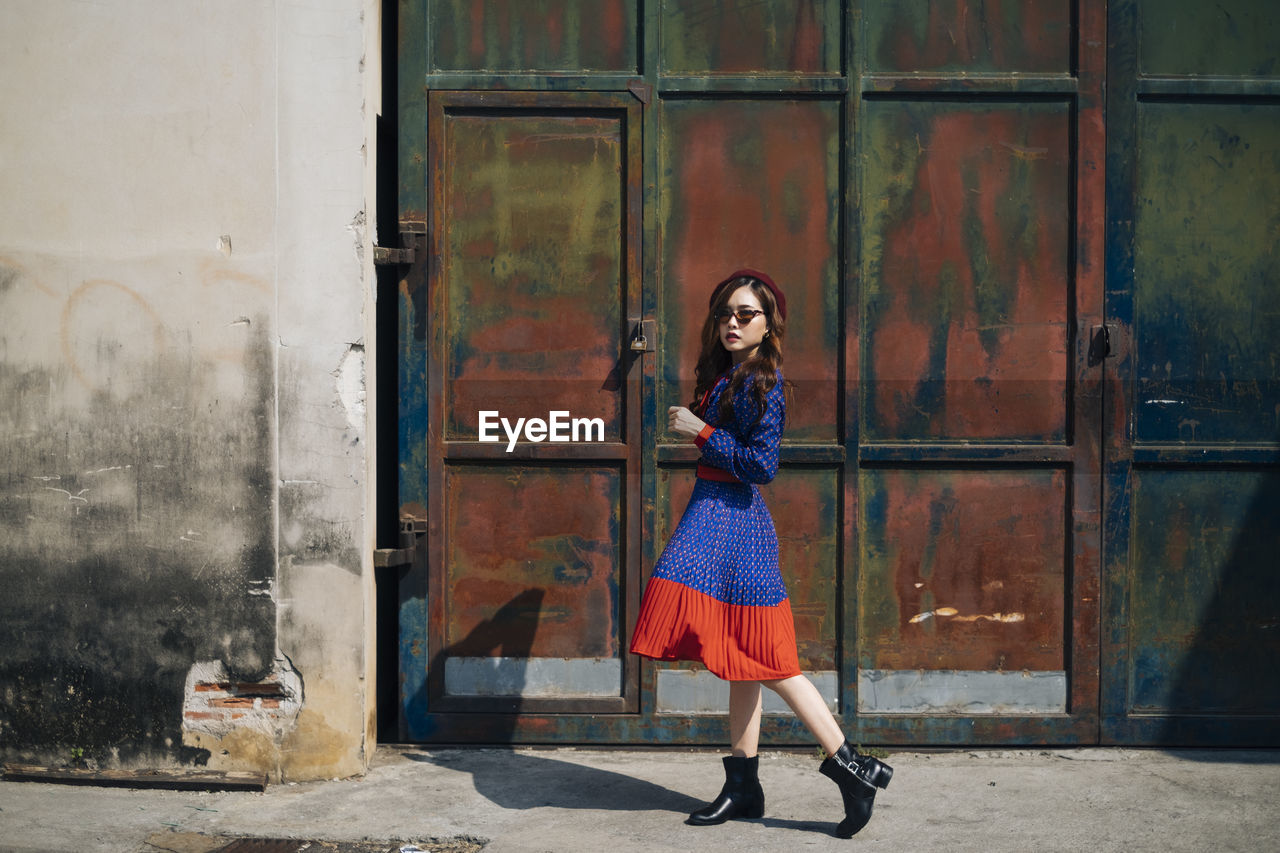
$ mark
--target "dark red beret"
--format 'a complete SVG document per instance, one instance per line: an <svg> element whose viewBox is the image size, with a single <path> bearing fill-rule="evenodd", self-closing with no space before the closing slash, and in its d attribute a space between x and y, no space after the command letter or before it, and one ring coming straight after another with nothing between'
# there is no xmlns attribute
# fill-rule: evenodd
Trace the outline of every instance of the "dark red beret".
<svg viewBox="0 0 1280 853"><path fill-rule="evenodd" d="M747 268L735 271L714 288L709 304L714 305L717 297L722 289L735 280L744 277L749 277L757 279L769 289L777 302L778 310L784 320L786 319L786 298L780 289L766 273Z"/></svg>

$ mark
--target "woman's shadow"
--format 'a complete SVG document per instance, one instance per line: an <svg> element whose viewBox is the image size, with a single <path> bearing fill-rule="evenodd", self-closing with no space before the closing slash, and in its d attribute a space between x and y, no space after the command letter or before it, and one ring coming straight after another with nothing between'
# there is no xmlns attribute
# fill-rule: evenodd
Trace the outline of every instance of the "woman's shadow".
<svg viewBox="0 0 1280 853"><path fill-rule="evenodd" d="M502 808L523 809L542 807L626 811L663 810L687 813L704 804L699 800L657 784L619 773L513 749L516 720L524 709L523 693L527 682L527 667L539 623L545 590L532 587L515 596L461 639L432 657L429 681L407 706L423 710L429 707L428 684L432 696L448 695L448 659L494 658L500 675L500 695L492 695L494 713L484 713L489 722L485 738L492 748L453 748L402 752L404 758L471 774L476 791Z"/></svg>
<svg viewBox="0 0 1280 853"><path fill-rule="evenodd" d="M1280 573L1275 566L1280 534L1280 467L1270 464L1257 467L1251 495L1238 492L1247 475L1232 471L1218 474L1224 489L1236 489L1203 511L1201 526L1225 532L1231 541L1219 566L1214 549L1204 545L1184 572L1198 574L1205 601L1188 645L1174 650L1182 659L1161 697L1168 713L1158 738L1163 745L1183 748L1182 755L1192 760L1276 763L1280 758L1275 752L1239 753L1186 749L1190 747L1226 745L1273 749L1280 741L1280 680L1273 675L1280 656ZM1271 446L1280 447L1279 433Z"/></svg>

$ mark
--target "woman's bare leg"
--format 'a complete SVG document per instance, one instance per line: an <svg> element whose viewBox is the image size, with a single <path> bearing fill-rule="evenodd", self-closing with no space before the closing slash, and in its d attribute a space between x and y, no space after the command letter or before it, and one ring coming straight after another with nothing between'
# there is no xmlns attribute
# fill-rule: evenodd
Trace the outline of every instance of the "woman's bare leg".
<svg viewBox="0 0 1280 853"><path fill-rule="evenodd" d="M760 682L734 681L730 683L730 711L729 716L732 754L739 757L751 758L757 754L760 731L762 707L762 694Z"/></svg>
<svg viewBox="0 0 1280 853"><path fill-rule="evenodd" d="M818 690L807 677L802 674L782 680L761 682L766 686L778 693L801 721L806 725L827 755L833 755L845 742L844 735ZM756 734L758 740L758 716Z"/></svg>
<svg viewBox="0 0 1280 853"><path fill-rule="evenodd" d="M871 817L876 790L887 787L893 769L874 758L860 755L847 743L839 726L815 686L803 674L781 680L761 683L778 693L817 739L827 756L818 771L833 780L840 788L845 814L835 830L838 838L850 838L864 827Z"/></svg>

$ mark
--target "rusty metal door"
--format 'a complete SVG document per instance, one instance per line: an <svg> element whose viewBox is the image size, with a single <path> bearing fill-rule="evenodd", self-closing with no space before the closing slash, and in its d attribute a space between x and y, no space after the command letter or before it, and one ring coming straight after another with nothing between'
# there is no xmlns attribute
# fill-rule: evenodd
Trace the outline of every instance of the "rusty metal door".
<svg viewBox="0 0 1280 853"><path fill-rule="evenodd" d="M431 725L453 726L458 736L498 741L517 714L637 712L638 668L625 654L629 622L638 593L640 442L638 356L628 343L640 309L640 103L629 93L468 92L432 91L427 101L428 271L422 288L427 356L425 499L427 577L424 646L429 658L409 671L426 675L407 699L408 736L423 738Z"/></svg>
<svg viewBox="0 0 1280 853"><path fill-rule="evenodd" d="M1280 534L1280 287L1280 20L1267 0L1225 0L1219 3L1118 0L1112 3L1108 120L1109 280L1107 305L1115 370L1108 406L1106 607L1103 653L1102 734L1107 742L1155 744L1274 745L1280 738L1280 575L1276 563Z"/></svg>
<svg viewBox="0 0 1280 853"><path fill-rule="evenodd" d="M710 285L741 265L768 270L789 293L785 373L796 385L777 479L767 487L796 618L801 661L854 738L891 743L1094 742L1098 735L1102 366L1089 353L1102 319L1104 6L1101 0L1013 3L645 0L408 1L400 4L400 219L430 247L406 279L402 305L401 511L426 531L421 559L407 577L401 609L403 737L420 740L721 743L728 737L721 684L693 665L643 663L623 653L639 589L687 501L696 451L662 432L657 412L689 399L697 333ZM601 443L482 443L479 411L546 419L553 408L606 423ZM798 721L769 704L762 736L769 743L808 743ZM653 321L645 352L630 358L631 317Z"/></svg>

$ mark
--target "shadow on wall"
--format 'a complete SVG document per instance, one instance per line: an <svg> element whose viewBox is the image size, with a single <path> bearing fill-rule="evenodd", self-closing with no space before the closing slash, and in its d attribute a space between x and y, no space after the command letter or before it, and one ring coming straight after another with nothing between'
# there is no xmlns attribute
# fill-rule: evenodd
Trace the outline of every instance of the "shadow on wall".
<svg viewBox="0 0 1280 853"><path fill-rule="evenodd" d="M431 659L427 669L428 677L414 694L405 700L404 713L410 721L422 720L430 711L433 697L445 696L445 664L452 657L494 657L507 659L518 667L505 673L511 680L513 695L493 698L485 703L494 713L486 715L486 742L506 744L513 741L515 721L524 706L520 694L525 682L524 672L517 663L529 659L539 622L545 591L538 588L530 588L520 593L501 607L489 618L481 621L461 640L437 652Z"/></svg>
<svg viewBox="0 0 1280 853"><path fill-rule="evenodd" d="M1257 469L1251 496L1236 501L1227 489L1218 505L1204 506L1201 525L1235 531L1221 561L1211 548L1203 548L1200 565L1188 561L1186 571L1198 573L1204 606L1169 686L1165 706L1171 710L1158 740L1166 746L1191 743L1211 745L1216 741L1242 746L1280 747L1280 678L1277 674L1280 648L1280 468L1274 464ZM1217 736L1196 731L1202 724L1187 714L1222 715L1217 731L1228 725L1235 731ZM1220 482L1225 490L1250 477L1246 471L1220 471ZM1221 754L1206 753L1187 756L1199 760L1221 760ZM1280 755L1271 755L1269 761L1280 761ZM1273 445L1280 449L1280 434Z"/></svg>

